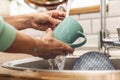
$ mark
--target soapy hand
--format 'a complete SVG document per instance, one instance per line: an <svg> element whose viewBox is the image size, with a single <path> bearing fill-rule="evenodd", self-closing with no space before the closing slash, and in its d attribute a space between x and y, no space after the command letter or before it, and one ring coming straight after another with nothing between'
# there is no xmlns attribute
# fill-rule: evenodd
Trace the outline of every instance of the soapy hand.
<svg viewBox="0 0 120 80"><path fill-rule="evenodd" d="M33 29L45 31L46 29L50 28L54 29L56 26L57 25L61 22L61 19L62 21L65 17L65 12L61 12L56 10L52 10L50 11L42 12L38 13L40 12L37 13L25 14L13 16L4 17L4 20L8 23L14 26L16 29L21 30L29 28L33 28Z"/></svg>

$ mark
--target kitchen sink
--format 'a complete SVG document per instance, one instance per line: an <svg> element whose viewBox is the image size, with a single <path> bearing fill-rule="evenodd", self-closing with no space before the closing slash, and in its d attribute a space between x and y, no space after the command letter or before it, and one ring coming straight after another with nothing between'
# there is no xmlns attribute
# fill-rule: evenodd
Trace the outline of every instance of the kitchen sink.
<svg viewBox="0 0 120 80"><path fill-rule="evenodd" d="M54 71L52 72L57 71L58 71L58 67L54 64L53 65L54 70L50 70L50 66L51 67L48 62L48 61L38 57L31 57L33 58L29 58L17 60L6 62L2 65L3 67L8 68L19 70L26 70L41 71ZM79 56L67 56L65 62L64 70L61 71L74 71L72 70L74 63L75 65L75 62L78 57ZM116 71L120 70L120 57L116 58L118 57L112 57L110 58L116 70ZM52 63L54 63L54 60L52 60Z"/></svg>
<svg viewBox="0 0 120 80"><path fill-rule="evenodd" d="M120 57L112 57L110 58L116 70L96 70L98 71L90 70L92 71L88 70L84 71L80 70L70 70L72 69L74 64L75 64L75 62L78 57L79 56L67 56L66 59L64 70L58 70L57 66L53 64L54 70L49 70L50 66L47 60L43 60L42 58L36 57L29 58L17 60L6 62L2 65L3 67L12 69L16 70L20 70L24 72L21 74L25 75L22 77L26 77L26 75L30 75L28 76L32 78L34 77L38 80L120 80ZM51 61L54 62L54 60Z"/></svg>

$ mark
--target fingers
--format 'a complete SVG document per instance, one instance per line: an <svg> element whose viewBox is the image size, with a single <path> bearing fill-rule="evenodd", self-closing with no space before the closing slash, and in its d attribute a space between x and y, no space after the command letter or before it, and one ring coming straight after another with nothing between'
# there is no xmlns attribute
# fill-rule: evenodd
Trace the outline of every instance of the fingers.
<svg viewBox="0 0 120 80"><path fill-rule="evenodd" d="M74 49L68 45L64 43L62 43L63 48L64 46L63 52L68 53L73 53Z"/></svg>
<svg viewBox="0 0 120 80"><path fill-rule="evenodd" d="M60 20L54 18L50 16L48 16L48 22L49 20L52 24L56 25L60 23Z"/></svg>
<svg viewBox="0 0 120 80"><path fill-rule="evenodd" d="M63 20L64 19L66 15L65 12L58 11L54 11L52 17L56 17L55 18Z"/></svg>
<svg viewBox="0 0 120 80"><path fill-rule="evenodd" d="M65 12L62 12L54 10L52 11L50 11L48 12L49 16L47 17L49 22L52 23L53 27L52 25L51 27L53 30L56 26L57 25L65 18Z"/></svg>
<svg viewBox="0 0 120 80"><path fill-rule="evenodd" d="M41 49L43 50L42 53L44 54L40 54L40 56L46 59L50 58L54 58L58 55L67 55L69 53L73 53L74 49L72 48L68 45L63 42L56 39L54 39L53 30L52 32L51 28L48 28L46 31L46 33L42 39L42 40L47 41L46 43L48 48L44 47L46 49ZM44 39L43 40L43 38L44 38Z"/></svg>
<svg viewBox="0 0 120 80"><path fill-rule="evenodd" d="M64 19L66 15L65 12L58 11L56 10L52 10L54 11L50 11L49 14L51 17L52 18L54 18L54 20L59 20L60 21Z"/></svg>
<svg viewBox="0 0 120 80"><path fill-rule="evenodd" d="M58 45L57 43L58 46L56 50L57 54L60 55L67 55L68 53L72 54L74 50L74 49L67 44L66 44L63 42L58 40Z"/></svg>
<svg viewBox="0 0 120 80"><path fill-rule="evenodd" d="M51 16L57 19L59 19L59 17L61 17L65 18L66 15L65 12L54 10L47 12L51 15L53 15Z"/></svg>
<svg viewBox="0 0 120 80"><path fill-rule="evenodd" d="M45 38L50 39L54 37L53 34L52 30L53 29L49 28L46 30L46 34L44 36Z"/></svg>
<svg viewBox="0 0 120 80"><path fill-rule="evenodd" d="M58 44L56 44L57 46L59 44L60 45L62 46L59 46L59 50L62 50L59 52L63 51L61 52L68 53L73 53L74 49L67 44L66 44L61 41L57 40ZM46 32L46 38L54 38L53 32L52 32L51 28L48 28Z"/></svg>

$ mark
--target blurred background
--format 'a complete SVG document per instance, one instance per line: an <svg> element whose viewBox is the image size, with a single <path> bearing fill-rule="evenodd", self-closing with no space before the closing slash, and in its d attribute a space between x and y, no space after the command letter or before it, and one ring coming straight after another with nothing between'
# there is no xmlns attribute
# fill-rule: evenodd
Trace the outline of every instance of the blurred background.
<svg viewBox="0 0 120 80"><path fill-rule="evenodd" d="M47 9L44 7L48 7L52 6L51 10L52 9L57 9L55 8L59 5L66 6L66 4L67 0L58 0L57 1L59 1L61 2L56 2L56 4L55 3L51 3L51 5L45 6L47 5L40 5L43 4L39 2L42 1L42 0L0 0L0 9L1 7L0 15L16 15L21 14L35 12L40 11L44 11ZM79 8L91 6L98 5L100 4L100 0L91 0L93 1L89 0L73 0L71 7L71 9L74 8ZM52 0L55 2L56 0ZM46 4L50 4L50 3L46 3ZM107 4L108 2L108 0L107 0ZM44 1L46 0L43 0Z"/></svg>
<svg viewBox="0 0 120 80"><path fill-rule="evenodd" d="M84 30L84 32L88 39L86 44L82 47L76 49L75 53L77 56L77 51L78 53L78 54L93 50L99 50L99 33L101 29L100 14L100 1L102 0L73 0L70 10L70 16L74 18L79 21L79 22L82 26ZM0 9L1 7L0 14L1 16L16 15L30 13L37 12L41 12L49 10L53 10L56 9L57 6L60 5L64 6L66 9L66 4L67 0L54 0L52 3L48 2L46 4L40 3L41 0L0 0ZM106 16L106 28L109 32L109 37L111 37L115 39L119 37L118 36L117 32L116 27L120 27L120 0L106 0L107 7ZM41 31L38 31L31 29L21 31L31 36L35 37L39 37L43 35L45 33ZM119 55L120 49L114 48L113 48L109 50L109 53L115 56ZM81 40L79 39L75 42L79 42ZM46 0L42 0L44 1L46 1ZM58 2L59 1L61 2ZM51 4L53 5L50 5Z"/></svg>

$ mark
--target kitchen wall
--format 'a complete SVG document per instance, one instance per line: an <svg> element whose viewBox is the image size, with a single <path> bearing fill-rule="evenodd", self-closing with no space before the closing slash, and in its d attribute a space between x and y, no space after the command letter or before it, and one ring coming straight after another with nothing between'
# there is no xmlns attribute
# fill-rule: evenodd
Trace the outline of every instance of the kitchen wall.
<svg viewBox="0 0 120 80"><path fill-rule="evenodd" d="M88 51L95 50L99 50L99 38L98 34L99 36L100 26L100 12L94 12L96 13L91 13L81 14L69 15L71 16L79 21L79 22L83 28L84 30L84 32L87 37L87 43L82 47L78 48L77 47L75 51L78 52L76 51L80 52L81 50L81 53ZM114 37L118 37L117 34L116 27L119 26L120 26L120 0L110 0L106 3L108 3L108 12L106 13L107 17L107 21L106 26L111 35L109 36ZM35 12L35 10L31 9L29 6L25 5L23 6L18 6L16 10L13 6L13 9L10 14L13 15L21 14L26 13ZM41 37L44 33L45 32L37 31L32 29L29 29L21 31L31 36L36 37ZM0 10L0 15L4 15L9 14L9 5L8 0L2 0L0 1L5 2L6 6L5 7L4 5L5 9ZM119 51L120 53L120 49L110 49L111 53L120 54ZM80 40L79 38L75 43L79 42ZM3 4L2 6L0 2L0 7L3 6ZM4 10L6 13L3 14ZM23 1L22 4L24 4ZM17 13L14 12L18 11L17 12ZM14 2L13 5L14 7ZM20 0L22 1L24 0ZM25 12L26 11L28 12Z"/></svg>
<svg viewBox="0 0 120 80"><path fill-rule="evenodd" d="M4 16L9 15L10 9L10 7L9 0L0 0L0 9L1 7L0 11L0 15Z"/></svg>
<svg viewBox="0 0 120 80"><path fill-rule="evenodd" d="M87 51L86 50L86 49L89 50L98 50L99 44L98 46L99 42L99 35L98 37L99 33L100 29L101 29L100 24L100 13L98 12L94 13L82 14L72 15L71 16L77 19L84 29L86 35L88 40L86 44L85 46L84 44L84 46L77 49L78 50L82 51L83 50ZM106 14L107 16L106 21L106 25L107 29L110 33L111 35L109 36L117 38L118 37L116 27L119 26L120 28L120 8L119 10L120 6L120 0L109 0L108 5L108 12ZM111 53L120 54L120 49L110 49Z"/></svg>
<svg viewBox="0 0 120 80"><path fill-rule="evenodd" d="M98 12L94 13L81 14L69 15L71 16L79 21L79 22L83 28L84 30L84 32L87 38L87 42L84 46L77 48L76 47L75 53L76 55L82 53L89 51L96 50L98 51L99 49L99 32L101 28L100 27L100 12ZM120 6L120 0L109 0L108 5L108 12L106 13L107 17L106 26L111 35L109 36L114 37L116 37L114 38L118 37L116 29L117 26L120 26L120 8L119 10ZM44 33L40 31L36 31L32 29L28 29L30 30L25 30L24 32L35 37L42 36ZM110 53L114 53L114 55L116 55L120 54L119 51L120 53L120 49L110 49ZM81 40L79 39L74 43L77 43Z"/></svg>

